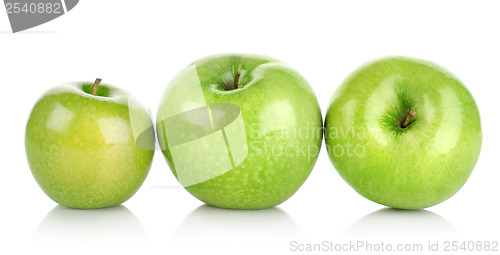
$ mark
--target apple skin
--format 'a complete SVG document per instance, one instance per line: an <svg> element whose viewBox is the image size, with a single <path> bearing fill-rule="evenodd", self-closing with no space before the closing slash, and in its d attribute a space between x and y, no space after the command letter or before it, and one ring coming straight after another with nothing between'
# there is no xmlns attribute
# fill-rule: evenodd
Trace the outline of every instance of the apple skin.
<svg viewBox="0 0 500 255"><path fill-rule="evenodd" d="M405 57L387 57L365 64L351 74L335 92L330 102L325 121L325 139L330 159L334 166L345 181L364 197L380 204L399 209L419 209L429 207L445 201L452 196L465 184L477 161L481 149L482 137L479 110L473 98L462 82L447 70L437 65L427 61ZM400 123L411 109L417 112L411 123L406 129L400 129Z"/></svg>
<svg viewBox="0 0 500 255"><path fill-rule="evenodd" d="M160 146L170 168L183 187L195 197L207 204L217 207L235 209L261 209L273 207L285 201L293 195L307 179L315 164L322 141L322 117L316 97L308 82L294 70L282 62L264 56L241 54L227 54L206 57L191 64L179 73L170 83L162 97L157 116L157 133ZM210 105L211 121L215 127L219 125L225 129L225 134L221 134L217 127L211 129L209 120L204 124L193 123L195 118L199 123L204 116L196 116L190 120L186 113L195 109L204 109ZM216 111L231 112L234 105L240 115L235 121L215 120ZM172 146L172 139L185 137L200 132L191 144L182 144L184 150ZM237 71L242 70L238 88L233 90L225 90L234 84ZM176 120L169 125L167 119L177 116ZM232 161L228 163L228 150L231 151ZM181 121L195 126L180 125ZM220 139L226 134L226 144ZM227 106L223 110L215 106ZM168 134L168 128L173 130ZM204 115L208 116L206 109Z"/></svg>
<svg viewBox="0 0 500 255"><path fill-rule="evenodd" d="M93 83L79 82L64 84L48 91L36 103L30 115L26 128L25 145L28 162L35 179L44 192L54 201L66 207L82 209L89 209L116 206L129 199L139 189L149 172L154 152L155 137L151 120L143 107L126 92L110 85L102 84L98 87L96 96L92 95ZM135 143L142 143L142 148Z"/></svg>

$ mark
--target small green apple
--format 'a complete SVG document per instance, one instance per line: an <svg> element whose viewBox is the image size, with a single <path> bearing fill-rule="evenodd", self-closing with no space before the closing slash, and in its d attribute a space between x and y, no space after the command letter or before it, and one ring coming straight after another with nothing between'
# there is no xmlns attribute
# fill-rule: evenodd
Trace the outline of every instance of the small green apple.
<svg viewBox="0 0 500 255"><path fill-rule="evenodd" d="M364 65L350 75L337 90L331 99L325 122L325 139L330 159L342 178L363 196L375 202L388 206L401 209L420 209L435 205L451 197L464 185L471 173L479 156L482 140L482 133L478 108L472 96L463 84L452 73L437 65L426 61L404 57L387 57Z"/></svg>
<svg viewBox="0 0 500 255"><path fill-rule="evenodd" d="M282 62L264 56L231 54L210 56L192 63L183 70L171 81L162 98L157 116L157 129L159 142L166 160L177 179L193 196L212 206L237 209L259 209L273 207L285 201L295 193L308 177L316 161L322 140L322 117L316 97L307 81L294 70Z"/></svg>
<svg viewBox="0 0 500 255"><path fill-rule="evenodd" d="M45 193L56 202L69 208L90 209L119 205L128 199L139 189L149 172L154 152L155 137L151 120L143 107L125 91L105 84L99 86L100 78L95 84L82 82L66 84L54 88L45 93L34 106L27 124L25 140L26 154L33 176Z"/></svg>

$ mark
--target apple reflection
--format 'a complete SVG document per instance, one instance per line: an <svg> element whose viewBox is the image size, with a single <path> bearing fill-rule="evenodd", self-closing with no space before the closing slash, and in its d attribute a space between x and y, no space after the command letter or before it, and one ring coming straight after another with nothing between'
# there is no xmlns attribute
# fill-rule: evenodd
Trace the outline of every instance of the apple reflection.
<svg viewBox="0 0 500 255"><path fill-rule="evenodd" d="M459 234L455 227L442 217L435 213L425 210L401 210L389 208L384 208L371 213L361 218L352 224L342 233L341 238L356 239L368 238L371 239L427 239L456 238Z"/></svg>
<svg viewBox="0 0 500 255"><path fill-rule="evenodd" d="M58 205L51 210L45 217L39 225L34 235L34 240L46 242L85 243L133 242L145 239L145 231L142 225L135 215L130 210L124 206L120 206L90 210L84 210L72 209Z"/></svg>
<svg viewBox="0 0 500 255"><path fill-rule="evenodd" d="M235 210L218 208L207 205L202 205L191 212L178 227L174 234L173 239L178 240L202 240L206 241L239 240L265 241L280 240L288 240L302 237L301 230L292 218L282 209L276 207L260 210Z"/></svg>

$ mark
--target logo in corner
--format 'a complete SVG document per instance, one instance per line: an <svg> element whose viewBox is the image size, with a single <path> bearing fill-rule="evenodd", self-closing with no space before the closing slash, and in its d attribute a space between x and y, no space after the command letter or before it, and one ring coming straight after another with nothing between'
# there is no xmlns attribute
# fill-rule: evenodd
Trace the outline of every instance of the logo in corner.
<svg viewBox="0 0 500 255"><path fill-rule="evenodd" d="M79 0L3 0L13 33L29 29L53 20L63 15L71 10L78 4Z"/></svg>

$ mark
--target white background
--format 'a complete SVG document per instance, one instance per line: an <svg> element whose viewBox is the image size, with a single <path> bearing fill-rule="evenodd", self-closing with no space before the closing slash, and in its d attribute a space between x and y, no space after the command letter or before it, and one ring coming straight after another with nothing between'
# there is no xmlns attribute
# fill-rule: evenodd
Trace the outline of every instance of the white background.
<svg viewBox="0 0 500 255"><path fill-rule="evenodd" d="M500 241L499 200L499 136L500 4L494 1L346 1L231 1L97 1L83 0L69 13L51 22L18 34L12 34L4 8L0 8L0 98L2 140L0 144L0 254L118 253L125 254L240 253L290 254L290 241L303 243L365 241L392 243L428 243L440 240L461 240ZM24 134L26 122L33 104L44 91L63 82L84 80L93 81L96 77L130 91L155 113L161 94L171 78L187 64L206 55L227 52L257 53L271 56L288 63L308 79L316 93L324 115L330 97L345 77L361 64L374 58L389 55L406 55L430 60L448 68L466 84L475 98L481 113L484 136L482 151L474 172L466 184L455 196L441 204L421 211L380 210L384 207L364 199L343 181L330 163L324 148L310 177L295 195L277 208L260 211L236 211L216 209L205 206L180 187L168 168L161 154L157 151L149 176L138 193L121 207L94 211L71 210L59 207L41 191L31 174L24 152Z"/></svg>

